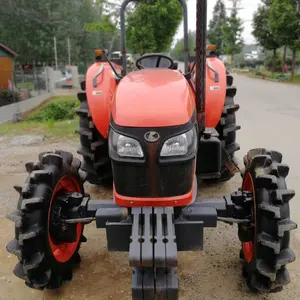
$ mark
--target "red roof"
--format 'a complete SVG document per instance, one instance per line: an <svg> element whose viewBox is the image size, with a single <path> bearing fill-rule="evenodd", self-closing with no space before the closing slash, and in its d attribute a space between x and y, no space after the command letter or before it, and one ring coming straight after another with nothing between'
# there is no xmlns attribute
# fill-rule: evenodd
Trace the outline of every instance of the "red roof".
<svg viewBox="0 0 300 300"><path fill-rule="evenodd" d="M0 48L1 48L6 52L10 54L15 57L18 55L18 54L4 45L0 43Z"/></svg>

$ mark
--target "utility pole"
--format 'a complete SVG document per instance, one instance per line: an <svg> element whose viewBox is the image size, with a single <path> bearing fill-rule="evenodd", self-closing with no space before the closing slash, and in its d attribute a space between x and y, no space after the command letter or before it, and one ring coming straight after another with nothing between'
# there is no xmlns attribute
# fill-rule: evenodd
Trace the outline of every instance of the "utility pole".
<svg viewBox="0 0 300 300"><path fill-rule="evenodd" d="M58 69L58 65L57 50L57 44L56 37L54 37L54 47L55 61L55 67L57 71Z"/></svg>
<svg viewBox="0 0 300 300"><path fill-rule="evenodd" d="M232 8L226 8L229 10L236 10L236 11L244 9L245 8L240 6L240 5L242 1L243 0L227 0L232 3Z"/></svg>
<svg viewBox="0 0 300 300"><path fill-rule="evenodd" d="M242 1L243 0L227 0L232 3L232 7L226 9L230 11L230 17L232 18L236 18L238 17L238 13L239 11L244 9L244 7L240 6ZM230 54L228 58L229 60L229 64L232 65L232 54Z"/></svg>
<svg viewBox="0 0 300 300"><path fill-rule="evenodd" d="M68 49L68 62L70 66L71 64L71 51L70 42L70 38L67 39Z"/></svg>
<svg viewBox="0 0 300 300"><path fill-rule="evenodd" d="M232 11L230 12L234 12L237 16L239 10L243 10L245 8L240 6L242 0L227 0L232 3L232 7L231 8L227 8L225 9Z"/></svg>

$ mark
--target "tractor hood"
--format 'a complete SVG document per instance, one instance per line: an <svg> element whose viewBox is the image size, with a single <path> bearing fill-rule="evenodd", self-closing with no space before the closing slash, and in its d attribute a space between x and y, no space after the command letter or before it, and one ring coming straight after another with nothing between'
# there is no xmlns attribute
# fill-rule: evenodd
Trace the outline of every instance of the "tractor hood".
<svg viewBox="0 0 300 300"><path fill-rule="evenodd" d="M179 71L167 69L147 69L133 72L122 79L117 88L112 105L112 116L114 123L120 126L133 127L160 127L182 125L188 123L191 118L195 108L195 101L193 92L184 76Z"/></svg>

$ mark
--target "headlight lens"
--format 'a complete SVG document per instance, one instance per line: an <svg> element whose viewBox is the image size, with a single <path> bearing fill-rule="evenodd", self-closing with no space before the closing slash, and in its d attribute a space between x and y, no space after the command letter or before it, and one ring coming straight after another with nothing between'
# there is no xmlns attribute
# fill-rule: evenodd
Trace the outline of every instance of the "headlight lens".
<svg viewBox="0 0 300 300"><path fill-rule="evenodd" d="M189 131L185 133L171 138L166 141L163 146L161 152L160 156L162 157L183 156L189 156L195 153L196 153L197 147L197 134L195 126L194 128Z"/></svg>
<svg viewBox="0 0 300 300"><path fill-rule="evenodd" d="M117 154L121 157L125 157L142 158L144 157L144 154L140 144L138 141L132 138L119 134L112 130L110 132L109 142L110 152Z"/></svg>

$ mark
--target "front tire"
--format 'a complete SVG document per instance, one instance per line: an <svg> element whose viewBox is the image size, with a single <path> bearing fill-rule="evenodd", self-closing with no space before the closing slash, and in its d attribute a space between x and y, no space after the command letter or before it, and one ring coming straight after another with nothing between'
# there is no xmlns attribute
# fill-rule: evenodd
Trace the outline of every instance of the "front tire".
<svg viewBox="0 0 300 300"><path fill-rule="evenodd" d="M289 167L282 163L282 155L275 151L268 151L264 149L255 149L248 152L247 156L244 157L245 169L243 180L242 191L252 193L252 201L243 205L244 210L250 216L252 221L250 226L239 225L239 237L242 243L241 257L243 260L243 272L250 289L255 292L277 292L282 290L283 286L290 282L290 277L286 265L295 260L295 254L290 248L290 231L297 228L297 224L290 220L290 213L289 202L294 196L294 191L287 189L285 179L289 172Z"/></svg>
<svg viewBox="0 0 300 300"><path fill-rule="evenodd" d="M26 169L30 173L23 187L14 187L20 194L17 210L7 215L8 219L15 222L15 239L10 242L7 246L7 251L17 256L19 261L13 271L16 276L24 280L27 286L35 289L54 288L60 287L65 280L71 280L73 269L80 261L79 250L81 242L85 240L83 234L83 225L79 224L68 226L57 225L55 217L63 204L64 210L71 209L79 203L61 203L64 196L69 193L77 193L84 194L83 181L79 173L80 161L71 154L63 151L41 153L38 162L34 163L26 163ZM64 239L69 236L69 240Z"/></svg>

